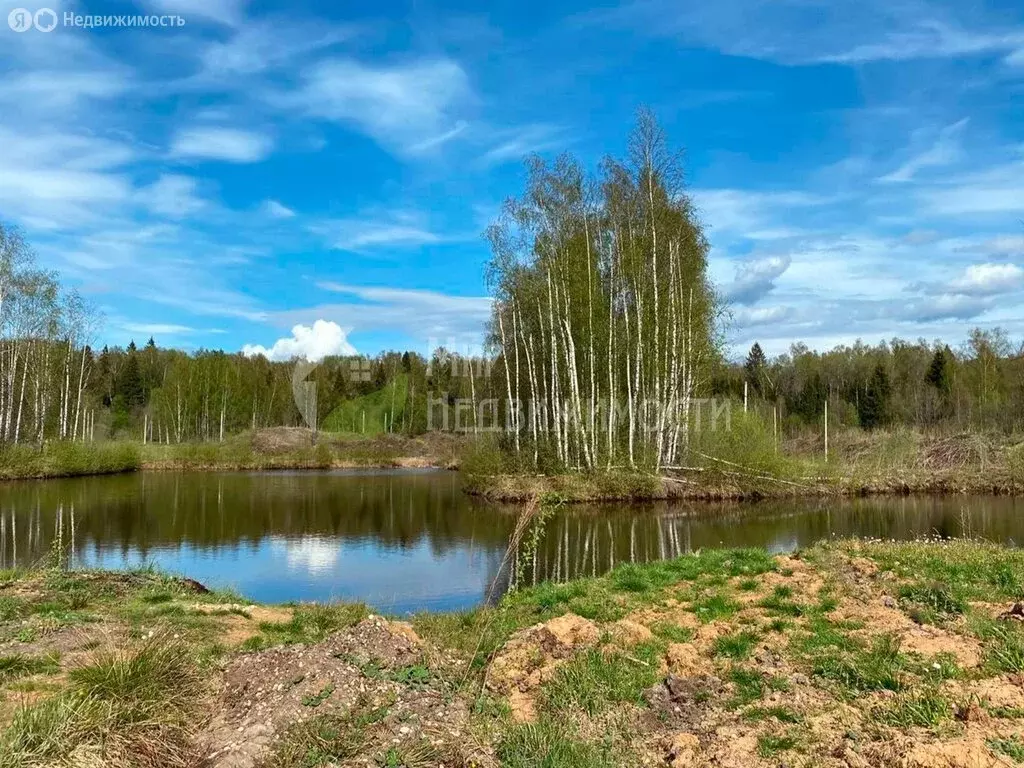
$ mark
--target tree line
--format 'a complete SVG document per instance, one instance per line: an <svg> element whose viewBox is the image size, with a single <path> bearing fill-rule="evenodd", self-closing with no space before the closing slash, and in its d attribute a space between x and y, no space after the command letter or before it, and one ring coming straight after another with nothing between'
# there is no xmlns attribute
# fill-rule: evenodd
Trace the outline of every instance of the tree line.
<svg viewBox="0 0 1024 768"><path fill-rule="evenodd" d="M755 342L744 361L720 364L711 382L711 394L741 399L745 391L762 408L773 408L785 427L792 430L821 422L826 400L829 404L830 422L870 429L891 426L905 426L934 430L984 430L1010 433L1024 430L1024 344L1014 345L1003 329L973 329L957 347L938 341L892 339L871 346L860 341L820 353L802 344L794 344L787 353L769 359Z"/></svg>

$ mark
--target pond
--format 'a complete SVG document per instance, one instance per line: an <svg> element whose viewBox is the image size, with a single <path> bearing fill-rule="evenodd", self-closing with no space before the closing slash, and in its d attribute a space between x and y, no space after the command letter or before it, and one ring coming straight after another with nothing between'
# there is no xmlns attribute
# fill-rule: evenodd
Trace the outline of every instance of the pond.
<svg viewBox="0 0 1024 768"><path fill-rule="evenodd" d="M618 563L672 557L706 547L759 546L778 552L792 550L832 536L894 538L978 536L1006 543L1024 542L1024 500L1002 497L911 497L840 500L825 499L739 504L665 504L562 507L549 521L541 541L530 557L510 555L508 567L501 567L519 508L490 505L463 493L457 473L429 470L362 470L319 472L145 473L0 484L0 568L31 565L46 556L61 557L73 567L125 568L149 564L218 587L230 587L256 602L362 600L387 613L468 608L502 595L515 571L521 583L603 573Z"/></svg>

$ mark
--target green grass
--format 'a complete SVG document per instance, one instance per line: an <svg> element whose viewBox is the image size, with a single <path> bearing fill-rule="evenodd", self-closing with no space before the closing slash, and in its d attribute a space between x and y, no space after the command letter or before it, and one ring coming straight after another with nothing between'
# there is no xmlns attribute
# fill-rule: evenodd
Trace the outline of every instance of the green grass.
<svg viewBox="0 0 1024 768"><path fill-rule="evenodd" d="M688 627L684 627L677 624L666 621L653 623L650 628L654 635L666 641L674 643L686 643L693 640L695 633L693 629Z"/></svg>
<svg viewBox="0 0 1024 768"><path fill-rule="evenodd" d="M259 650L277 645L318 642L333 632L355 625L369 614L366 606L360 603L345 604L339 603L328 604L303 604L295 607L291 620L287 622L263 622L259 624L260 634L249 638L242 646L244 650Z"/></svg>
<svg viewBox="0 0 1024 768"><path fill-rule="evenodd" d="M713 645L713 651L714 655L740 660L748 658L751 652L760 639L759 634L746 630L717 637Z"/></svg>
<svg viewBox="0 0 1024 768"><path fill-rule="evenodd" d="M549 719L542 719L537 723L530 723L512 726L504 735L497 747L497 754L503 768L615 768L622 764L614 759L609 749L602 745L584 742L569 730L566 723Z"/></svg>
<svg viewBox="0 0 1024 768"><path fill-rule="evenodd" d="M859 553L872 559L884 570L892 571L902 578L910 581L912 593L926 601L935 601L940 607L963 610L964 601L979 600L996 602L1024 598L1024 550L975 541L953 540L923 544L915 542L878 544L868 543L861 546Z"/></svg>
<svg viewBox="0 0 1024 768"><path fill-rule="evenodd" d="M871 713L872 717L876 722L900 728L919 727L935 727L949 719L953 713L952 703L933 688L929 688L922 691L901 695L889 703L875 708Z"/></svg>
<svg viewBox="0 0 1024 768"><path fill-rule="evenodd" d="M796 618L805 615L806 608L792 600L792 589L787 586L777 586L771 595L759 601L757 605L766 610L771 616Z"/></svg>
<svg viewBox="0 0 1024 768"><path fill-rule="evenodd" d="M60 659L59 654L54 653L41 657L16 654L0 656L0 685L18 678L36 674L50 674L59 671L60 667L59 663Z"/></svg>
<svg viewBox="0 0 1024 768"><path fill-rule="evenodd" d="M1018 763L1024 763L1024 738L1017 734L1004 738L994 738L987 741L987 744L994 753L1006 756Z"/></svg>
<svg viewBox="0 0 1024 768"><path fill-rule="evenodd" d="M740 607L739 603L727 596L720 593L715 593L699 597L690 604L689 608L698 618L703 623L709 623L716 620L728 619L736 613Z"/></svg>
<svg viewBox="0 0 1024 768"><path fill-rule="evenodd" d="M794 749L798 743L795 737L788 735L778 735L764 734L758 737L757 746L757 751L759 756L766 759L773 757L782 752Z"/></svg>
<svg viewBox="0 0 1024 768"><path fill-rule="evenodd" d="M0 448L0 480L31 478L62 477L135 471L141 466L141 457L137 446L131 443L113 442L84 443L79 442L47 442L41 452L31 445L11 445Z"/></svg>
<svg viewBox="0 0 1024 768"><path fill-rule="evenodd" d="M317 768L352 759L363 754L369 741L368 730L387 716L388 706L371 707L365 699L361 699L345 714L322 714L291 725L274 745L271 754L259 763L260 768Z"/></svg>
<svg viewBox="0 0 1024 768"><path fill-rule="evenodd" d="M905 678L911 661L900 651L900 645L897 639L890 635L876 637L870 646L842 654L822 654L814 660L813 669L815 675L836 684L849 695L879 690L902 691L906 685Z"/></svg>
<svg viewBox="0 0 1024 768"><path fill-rule="evenodd" d="M631 657L615 652L603 652L599 649L591 649L579 654L560 667L553 678L543 686L543 709L555 714L571 709L581 710L592 717L620 702L641 703L643 691L656 682L660 649L652 645L641 645L633 648Z"/></svg>
<svg viewBox="0 0 1024 768"><path fill-rule="evenodd" d="M75 750L101 750L109 766L146 764L177 765L191 749L191 734L198 724L194 716L203 685L200 672L187 648L157 636L134 650L98 653L92 663L70 670L65 691L36 705L19 710L0 739L0 767L7 768L63 764Z"/></svg>

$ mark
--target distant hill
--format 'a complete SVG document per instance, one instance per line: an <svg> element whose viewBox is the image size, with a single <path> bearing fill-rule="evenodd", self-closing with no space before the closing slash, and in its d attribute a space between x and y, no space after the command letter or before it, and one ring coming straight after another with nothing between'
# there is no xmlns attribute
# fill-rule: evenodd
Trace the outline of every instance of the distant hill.
<svg viewBox="0 0 1024 768"><path fill-rule="evenodd" d="M408 374L401 373L381 389L359 397L347 400L338 405L321 423L321 430L327 432L353 433L371 435L381 434L387 431L396 431L401 428L408 387ZM392 412L396 429L388 429L392 419Z"/></svg>

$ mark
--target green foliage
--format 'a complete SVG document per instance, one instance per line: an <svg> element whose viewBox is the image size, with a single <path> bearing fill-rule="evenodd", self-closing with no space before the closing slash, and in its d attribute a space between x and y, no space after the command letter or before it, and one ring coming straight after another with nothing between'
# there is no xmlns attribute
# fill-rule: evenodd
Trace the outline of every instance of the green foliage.
<svg viewBox="0 0 1024 768"><path fill-rule="evenodd" d="M387 432L398 431L402 421L409 392L409 376L404 373L398 373L383 386L367 394L342 401L321 421L321 429L325 432L339 432L356 433L371 436Z"/></svg>
<svg viewBox="0 0 1024 768"><path fill-rule="evenodd" d="M275 743L270 754L259 763L259 768L317 768L346 761L363 754L368 742L367 729L382 720L387 714L387 706L370 707L365 698L360 698L345 714L323 714L293 723Z"/></svg>
<svg viewBox="0 0 1024 768"><path fill-rule="evenodd" d="M315 693L304 695L301 700L303 705L307 707L314 708L318 707L331 696L335 688L334 683L328 683Z"/></svg>
<svg viewBox="0 0 1024 768"><path fill-rule="evenodd" d="M316 643L333 632L356 624L368 615L368 608L360 603L347 604L337 603L335 604L303 604L295 607L291 620L287 622L260 622L259 627L261 634L248 639L242 646L248 650L257 650L274 645L298 643Z"/></svg>
<svg viewBox="0 0 1024 768"><path fill-rule="evenodd" d="M740 606L736 601L725 595L718 593L698 597L690 604L689 609L696 614L701 623L708 623L712 621L729 618L739 610Z"/></svg>

